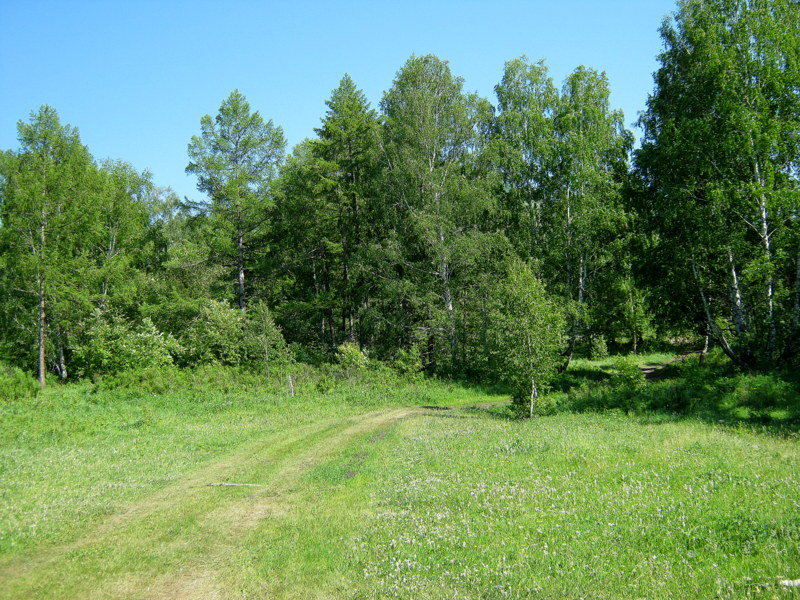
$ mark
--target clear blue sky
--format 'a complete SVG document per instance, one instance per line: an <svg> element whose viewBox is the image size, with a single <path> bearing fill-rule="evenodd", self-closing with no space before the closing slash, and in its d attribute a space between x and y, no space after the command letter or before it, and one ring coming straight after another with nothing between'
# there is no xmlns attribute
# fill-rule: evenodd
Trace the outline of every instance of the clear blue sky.
<svg viewBox="0 0 800 600"><path fill-rule="evenodd" d="M17 148L16 123L42 104L55 106L63 121L79 128L83 141L97 158L119 158L153 172L155 182L196 199L195 179L184 174L187 144L204 114L215 114L221 101L236 87L245 94L254 109L284 128L290 146L313 134L325 109L324 102L347 71L375 106L409 55L432 53L450 61L452 72L464 78L467 91L476 91L494 101L493 87L500 79L504 62L519 55L546 59L558 84L580 63L608 72L614 107L624 109L627 123L635 121L652 87L652 77L661 43L657 31L663 17L676 9L674 0L591 0L399 1L283 1L57 0L0 0L0 149Z"/></svg>

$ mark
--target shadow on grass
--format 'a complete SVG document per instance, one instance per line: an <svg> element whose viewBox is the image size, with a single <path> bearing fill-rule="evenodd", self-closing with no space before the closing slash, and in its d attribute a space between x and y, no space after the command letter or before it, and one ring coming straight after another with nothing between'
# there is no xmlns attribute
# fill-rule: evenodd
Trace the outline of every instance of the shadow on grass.
<svg viewBox="0 0 800 600"><path fill-rule="evenodd" d="M583 381L564 392L550 395L550 407L552 411L595 412L619 410L638 416L642 423L674 422L680 420L699 420L718 426L750 429L777 436L796 436L800 430L800 381L795 373L789 371L756 374L738 372L730 363L717 359L701 365L696 357L668 365L659 371L657 380L633 384L612 386L608 382L596 385L597 380Z"/></svg>

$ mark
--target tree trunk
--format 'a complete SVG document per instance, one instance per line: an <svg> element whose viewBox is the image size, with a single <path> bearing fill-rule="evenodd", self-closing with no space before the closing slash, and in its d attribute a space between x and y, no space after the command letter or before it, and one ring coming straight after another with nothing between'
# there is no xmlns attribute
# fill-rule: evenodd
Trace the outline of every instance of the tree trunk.
<svg viewBox="0 0 800 600"><path fill-rule="evenodd" d="M728 249L728 256L731 275L731 295L733 303L733 316L734 326L738 336L747 330L744 314L744 308L741 291L739 283L739 277L735 265L734 255L730 247Z"/></svg>
<svg viewBox="0 0 800 600"><path fill-rule="evenodd" d="M766 287L768 338L766 352L768 358L772 358L775 349L776 337L776 327L774 315L774 301L775 285L771 267L771 233L769 229L767 208L766 203L766 199L762 194L760 206L762 225L761 231L767 268L770 269Z"/></svg>
<svg viewBox="0 0 800 600"><path fill-rule="evenodd" d="M794 295L794 303L792 321L791 327L788 338L780 358L782 362L792 358L796 353L800 336L800 251L798 251L796 266L796 275Z"/></svg>
<svg viewBox="0 0 800 600"><path fill-rule="evenodd" d="M768 334L766 352L767 358L772 359L774 353L776 340L776 327L774 315L774 301L775 285L771 265L771 237L772 233L769 227L767 199L763 191L764 183L761 173L758 159L755 155L755 148L753 147L754 156L753 161L754 174L758 185L761 189L758 195L758 203L761 228L760 235L763 245L766 262L769 273L766 284L767 322Z"/></svg>
<svg viewBox="0 0 800 600"><path fill-rule="evenodd" d="M443 296L447 318L447 324L448 328L447 335L450 348L451 360L453 365L457 362L457 342L455 328L454 306L451 286L450 281L450 266L447 260L443 259L440 264L439 273L443 287ZM444 252L444 234L440 229L438 236L442 252Z"/></svg>
<svg viewBox="0 0 800 600"><path fill-rule="evenodd" d="M577 315L573 320L568 346L566 350L562 355L566 359L558 369L559 373L565 372L571 361L580 331L580 319ZM581 257L579 265L578 292L577 302L579 309L583 305L585 297L586 263L583 257Z"/></svg>
<svg viewBox="0 0 800 600"><path fill-rule="evenodd" d="M723 333L716 324L713 319L709 306L694 260L691 263L692 272L696 282L703 306L707 321L706 325L711 336L720 346L728 357L737 365L744 366L742 359L736 353L730 345Z"/></svg>
<svg viewBox="0 0 800 600"><path fill-rule="evenodd" d="M38 321L38 377L41 388L46 388L46 351L45 347L46 341L46 304L44 292L44 276L40 273L38 284L38 296L39 300Z"/></svg>
<svg viewBox="0 0 800 600"><path fill-rule="evenodd" d="M38 306L38 375L41 388L46 388L46 304L45 293L46 289L44 269L47 216L44 199L43 200L41 214L39 237L40 249L40 264L37 278Z"/></svg>
<svg viewBox="0 0 800 600"><path fill-rule="evenodd" d="M701 365L705 363L705 358L709 351L710 338L708 326L706 324L704 339L704 345L700 353L699 358L699 362Z"/></svg>
<svg viewBox="0 0 800 600"><path fill-rule="evenodd" d="M65 359L64 343L61 341L59 341L58 348L58 372L59 378L63 381L67 380L68 374Z"/></svg>
<svg viewBox="0 0 800 600"><path fill-rule="evenodd" d="M530 407L530 418L532 419L535 415L535 401L538 396L538 392L535 380L532 377L531 382Z"/></svg>
<svg viewBox="0 0 800 600"><path fill-rule="evenodd" d="M238 302L240 310L246 311L245 288L244 255L243 230L242 227L241 216L240 214L237 218L237 290Z"/></svg>

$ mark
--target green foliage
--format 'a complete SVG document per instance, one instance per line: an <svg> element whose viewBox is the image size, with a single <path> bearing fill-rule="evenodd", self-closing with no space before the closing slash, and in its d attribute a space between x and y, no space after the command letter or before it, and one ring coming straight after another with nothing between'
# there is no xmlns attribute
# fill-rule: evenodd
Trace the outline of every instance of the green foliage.
<svg viewBox="0 0 800 600"><path fill-rule="evenodd" d="M510 387L515 402L522 407L528 406L530 415L534 415L536 399L556 374L563 345L564 320L560 306L549 298L542 284L525 263L516 261L509 264L505 279L492 286L487 335L487 345L490 355L489 363L495 376Z"/></svg>
<svg viewBox="0 0 800 600"><path fill-rule="evenodd" d="M605 337L601 335L595 335L590 338L589 350L590 358L596 360L606 358L609 353Z"/></svg>
<svg viewBox="0 0 800 600"><path fill-rule="evenodd" d="M0 401L7 401L33 397L39 392L39 387L35 379L17 367L0 362Z"/></svg>
<svg viewBox="0 0 800 600"><path fill-rule="evenodd" d="M183 348L172 336L158 331L151 321L146 318L138 325L133 323L123 316L112 313L103 313L97 309L85 326L85 330L74 350L73 362L77 377L93 377L106 374L114 374L129 370L136 371L148 368L158 369L173 365L173 357L182 353Z"/></svg>
<svg viewBox="0 0 800 600"><path fill-rule="evenodd" d="M639 366L663 362L669 357L658 355L617 357L609 361L580 361L559 377L558 393L551 394L550 402L557 411L599 411L616 409L638 413L659 412L704 419L717 423L749 423L760 426L765 425L780 431L796 429L800 424L800 382L790 373L774 372L758 375L736 371L720 352L708 356L702 364L694 357L668 364L660 370L657 378L646 383Z"/></svg>
<svg viewBox="0 0 800 600"><path fill-rule="evenodd" d="M422 356L419 347L415 345L408 348L401 348L397 350L392 365L395 370L402 375L411 376L421 373L423 368L422 361Z"/></svg>
<svg viewBox="0 0 800 600"><path fill-rule="evenodd" d="M239 308L244 310L247 303L246 277L253 269L253 241L260 236L265 213L271 205L271 183L283 158L286 142L281 128L274 125L271 120L264 121L258 111L253 112L243 94L236 89L221 103L217 116L204 115L201 120L201 135L192 137L188 149L190 161L185 170L198 176L197 189L209 195L208 200L196 204L192 208L207 215L213 224L216 235L207 240L215 257L226 267L234 267L235 293Z"/></svg>
<svg viewBox="0 0 800 600"><path fill-rule="evenodd" d="M620 262L630 239L629 216L623 207L621 191L627 168L627 156L632 140L631 133L625 129L622 112L611 109L609 84L606 75L581 65L567 77L559 93L543 61L533 63L522 57L506 63L502 81L496 88L499 103L485 155L503 182L497 194L503 210L504 231L522 258L536 261L539 274L550 292L560 297L569 328L565 356L568 362L576 345L594 326L593 317L602 315L604 321L616 321L627 298L620 299L604 294L604 290L623 275L611 266Z"/></svg>
<svg viewBox="0 0 800 600"><path fill-rule="evenodd" d="M291 363L291 353L266 304L262 302L253 303L245 313L223 302L209 300L201 303L200 308L190 325L182 334L181 341L185 349L183 361L187 366L213 365L236 366L263 369L268 375L272 368Z"/></svg>
<svg viewBox="0 0 800 600"><path fill-rule="evenodd" d="M613 373L611 377L610 383L612 387L619 388L629 391L635 391L639 390L644 386L646 381L644 373L639 367L640 366L629 357L617 357L613 363Z"/></svg>
<svg viewBox="0 0 800 600"><path fill-rule="evenodd" d="M700 331L707 330L720 348L735 362L745 368L767 368L790 363L800 350L800 322L796 316L800 292L800 222L796 217L800 193L800 97L796 91L800 75L800 5L792 0L750 2L743 0L684 0L673 20L665 20L661 33L664 45L654 91L641 120L646 135L635 159L641 185L638 210L651 231L654 247L648 262L651 283L673 321L693 324Z"/></svg>
<svg viewBox="0 0 800 600"><path fill-rule="evenodd" d="M352 376L353 374L366 368L368 363L367 357L355 343L347 342L342 344L337 348L336 357L338 363L348 376Z"/></svg>
<svg viewBox="0 0 800 600"><path fill-rule="evenodd" d="M269 376L273 367L285 365L291 362L291 353L280 330L275 323L269 308L262 300L249 306L244 325L244 345L248 362L254 365L261 365Z"/></svg>
<svg viewBox="0 0 800 600"><path fill-rule="evenodd" d="M246 317L242 311L234 308L224 302L210 300L203 303L198 313L181 336L181 342L186 350L186 363L190 365L216 365L239 366L246 360L245 334Z"/></svg>

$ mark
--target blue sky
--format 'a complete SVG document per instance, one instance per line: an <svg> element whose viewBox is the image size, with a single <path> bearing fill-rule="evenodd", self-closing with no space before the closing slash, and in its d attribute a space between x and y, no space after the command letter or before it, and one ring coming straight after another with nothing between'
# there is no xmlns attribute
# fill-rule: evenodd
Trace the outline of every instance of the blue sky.
<svg viewBox="0 0 800 600"><path fill-rule="evenodd" d="M230 91L237 87L260 113L283 127L290 145L312 135L325 109L324 102L347 71L375 106L409 55L432 53L450 61L452 71L465 79L465 88L494 100L493 88L500 79L504 62L519 55L546 59L557 84L580 63L608 73L614 107L624 109L627 124L634 123L652 87L652 76L661 44L657 30L664 16L675 10L675 0L435 1L243 1L97 0L75 1L0 0L0 149L17 148L16 123L42 104L54 105L64 121L79 128L83 140L97 158L125 159L139 169L150 169L158 186L170 186L182 196L198 197L194 178L185 175L187 141L198 132L201 115L214 113Z"/></svg>

